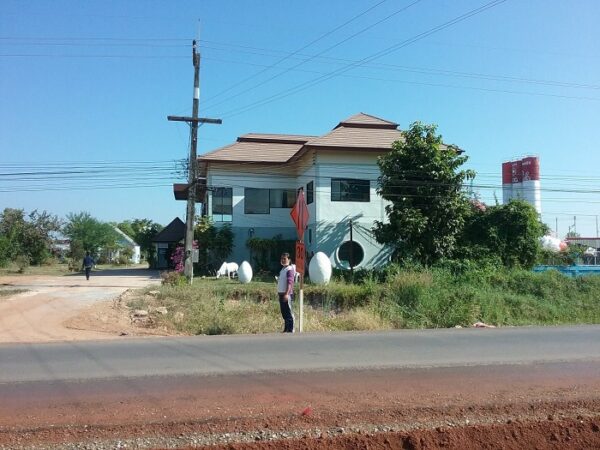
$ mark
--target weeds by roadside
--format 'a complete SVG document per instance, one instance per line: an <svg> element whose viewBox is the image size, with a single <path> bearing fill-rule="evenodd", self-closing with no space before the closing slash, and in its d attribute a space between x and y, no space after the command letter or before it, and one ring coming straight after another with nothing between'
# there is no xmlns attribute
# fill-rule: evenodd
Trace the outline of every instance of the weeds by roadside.
<svg viewBox="0 0 600 450"><path fill-rule="evenodd" d="M600 277L570 278L556 272L534 273L522 270L494 269L472 269L458 273L443 268L415 270L388 270L383 279L372 276L363 276L358 283L336 280L325 286L305 285L305 331L394 329L401 328L437 328L461 326L471 326L474 322L481 321L500 326L523 325L548 325L582 323L600 323ZM160 287L155 295L141 295L129 305L140 310L167 307L167 314L160 314L155 318L157 325L186 334L228 334L273 332L282 327L274 283L259 281L244 285L232 280L196 279L193 285L165 285Z"/></svg>
<svg viewBox="0 0 600 450"><path fill-rule="evenodd" d="M29 291L26 289L0 289L0 297L6 297L15 295Z"/></svg>

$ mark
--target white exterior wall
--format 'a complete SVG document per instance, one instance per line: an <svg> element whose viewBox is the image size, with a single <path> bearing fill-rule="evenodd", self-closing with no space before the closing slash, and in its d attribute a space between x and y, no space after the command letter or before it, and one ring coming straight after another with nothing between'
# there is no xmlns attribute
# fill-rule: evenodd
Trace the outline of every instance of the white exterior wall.
<svg viewBox="0 0 600 450"><path fill-rule="evenodd" d="M309 151L299 162L289 165L289 172L285 174L282 167L251 165L211 164L207 174L207 185L217 187L231 187L233 191L233 220L229 223L236 235L234 253L231 259L237 262L247 258L245 242L252 235L258 237L270 237L281 233L284 239L296 239L296 232L290 216L290 208L270 208L270 214L244 214L244 188L296 189L305 186L312 180L314 184L314 202L308 205L310 219L304 237L308 253L322 251L328 255L334 267L341 267L336 254L339 246L350 238L349 219L353 221L353 240L363 247L364 259L358 268L377 266L389 261L390 251L377 243L371 231L375 220L386 222L385 207L388 202L379 197L376 192L379 169L377 165L377 153L344 152L340 151ZM345 202L331 201L331 178L369 179L370 183L370 202ZM207 208L209 216L212 212L210 192Z"/></svg>
<svg viewBox="0 0 600 450"><path fill-rule="evenodd" d="M211 169L207 178L207 185L217 187L231 187L233 191L232 205L233 209L233 220L229 223L234 227L269 227L273 228L293 226L289 214L289 209L281 208L271 208L270 214L245 214L244 193L245 188L276 189L294 189L296 182L296 177L292 174L288 175L282 174L280 168L258 167L254 170L245 166L246 172L242 169L234 167L230 169ZM209 200L208 214L212 215L212 200ZM253 173L248 173L249 169Z"/></svg>
<svg viewBox="0 0 600 450"><path fill-rule="evenodd" d="M342 157L338 151L333 152L319 152L317 156L318 180L318 187L315 195L318 225L317 240L314 251L322 251L328 255L334 267L340 267L340 262L337 256L337 251L340 245L350 239L350 218L353 223L353 241L358 243L364 250L364 259L358 268L377 266L388 261L390 256L390 251L383 248L381 244L377 243L371 231L376 220L386 222L385 206L388 202L376 194L377 180L380 173L377 163L377 153L344 153ZM370 181L370 202L361 202L331 201L331 178L366 179Z"/></svg>

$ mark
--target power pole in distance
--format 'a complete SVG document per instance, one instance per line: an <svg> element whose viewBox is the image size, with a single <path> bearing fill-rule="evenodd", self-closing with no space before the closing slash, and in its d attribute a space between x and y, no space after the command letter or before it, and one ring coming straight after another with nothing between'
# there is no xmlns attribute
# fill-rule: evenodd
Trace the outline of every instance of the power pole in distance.
<svg viewBox="0 0 600 450"><path fill-rule="evenodd" d="M194 70L194 83L193 106L192 117L172 116L166 117L170 121L176 121L187 122L191 127L191 143L189 160L188 181L188 192L186 216L185 259L184 273L191 285L193 278L193 241L197 180L197 132L199 123L204 123L221 124L223 120L219 119L198 118L199 100L199 79L200 55L197 51L196 42L194 39L192 51Z"/></svg>

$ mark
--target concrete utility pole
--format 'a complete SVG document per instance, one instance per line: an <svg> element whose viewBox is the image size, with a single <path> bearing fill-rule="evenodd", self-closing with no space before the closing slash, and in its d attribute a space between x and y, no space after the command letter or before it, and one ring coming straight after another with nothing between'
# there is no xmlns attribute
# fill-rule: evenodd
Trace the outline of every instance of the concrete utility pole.
<svg viewBox="0 0 600 450"><path fill-rule="evenodd" d="M191 127L191 143L189 160L188 181L188 192L186 216L185 259L184 273L191 285L193 278L193 243L197 178L197 132L199 123L204 123L221 124L223 120L219 119L198 118L199 100L199 79L200 55L197 51L196 42L194 39L192 51L194 70L194 84L192 117L172 116L167 117L169 121L183 121L188 123Z"/></svg>

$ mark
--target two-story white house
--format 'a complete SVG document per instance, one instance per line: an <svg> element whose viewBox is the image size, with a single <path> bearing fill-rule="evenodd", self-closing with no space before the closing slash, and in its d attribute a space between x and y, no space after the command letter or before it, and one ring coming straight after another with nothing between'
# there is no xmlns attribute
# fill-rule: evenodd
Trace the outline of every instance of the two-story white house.
<svg viewBox="0 0 600 450"><path fill-rule="evenodd" d="M246 241L252 237L270 238L279 234L285 239L296 239L296 232L290 214L298 188L303 187L311 218L304 237L307 253L322 251L329 256L334 267L348 267L351 258L354 262L353 266L367 268L379 266L388 261L391 251L376 241L371 231L375 220L386 221L385 208L387 202L376 193L379 170L376 159L390 150L393 142L402 139L398 124L363 113L359 113L342 121L324 136L315 136L249 133L238 138L236 142L198 157L200 177L206 180L204 189L199 189L198 201L204 203L204 213L211 216L215 224L230 224L235 235L235 246L230 259L239 262L250 259Z"/></svg>

